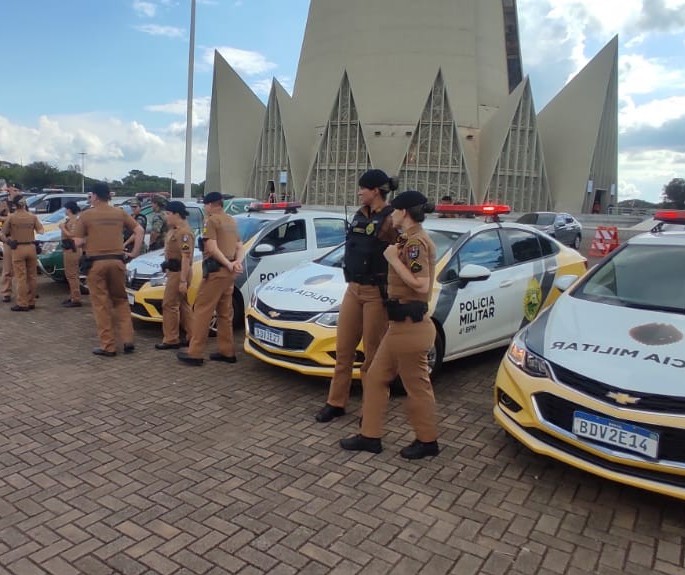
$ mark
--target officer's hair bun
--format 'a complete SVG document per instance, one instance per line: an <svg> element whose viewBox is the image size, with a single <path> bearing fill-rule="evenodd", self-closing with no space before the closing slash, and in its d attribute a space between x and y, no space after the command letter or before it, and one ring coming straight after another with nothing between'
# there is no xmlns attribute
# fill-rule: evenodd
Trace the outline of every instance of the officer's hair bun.
<svg viewBox="0 0 685 575"><path fill-rule="evenodd" d="M388 187L390 191L395 191L400 188L399 187L399 177L395 176L389 178L388 183Z"/></svg>
<svg viewBox="0 0 685 575"><path fill-rule="evenodd" d="M435 211L435 207L434 203L430 202L426 202L423 206L423 212L427 214L433 213Z"/></svg>

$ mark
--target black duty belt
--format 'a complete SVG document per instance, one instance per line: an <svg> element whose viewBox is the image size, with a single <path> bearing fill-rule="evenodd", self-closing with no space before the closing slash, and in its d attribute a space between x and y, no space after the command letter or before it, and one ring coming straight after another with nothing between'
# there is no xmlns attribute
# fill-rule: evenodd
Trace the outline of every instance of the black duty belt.
<svg viewBox="0 0 685 575"><path fill-rule="evenodd" d="M35 243L34 241L31 241L27 242L16 242L16 245L35 245Z"/></svg>
<svg viewBox="0 0 685 575"><path fill-rule="evenodd" d="M92 262L106 260L116 260L125 261L123 254L104 254L102 255L86 256L86 259Z"/></svg>
<svg viewBox="0 0 685 575"><path fill-rule="evenodd" d="M391 321L405 321L406 318L410 318L414 322L419 322L423 320L424 316L428 310L428 303L421 301L410 301L406 303L401 303L396 299L389 299L385 301L388 313L388 319Z"/></svg>

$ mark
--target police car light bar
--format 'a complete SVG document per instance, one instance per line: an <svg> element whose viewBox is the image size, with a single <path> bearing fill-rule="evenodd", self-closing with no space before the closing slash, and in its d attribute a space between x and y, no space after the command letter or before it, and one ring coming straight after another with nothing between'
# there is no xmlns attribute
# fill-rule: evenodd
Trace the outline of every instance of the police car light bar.
<svg viewBox="0 0 685 575"><path fill-rule="evenodd" d="M660 222L667 223L682 225L685 225L685 210L659 210L654 214L654 219Z"/></svg>
<svg viewBox="0 0 685 575"><path fill-rule="evenodd" d="M511 213L511 208L507 205L499 205L489 204L477 205L455 204L438 204L435 208L435 213L465 214L463 215L477 215L494 216L502 214L507 214Z"/></svg>
<svg viewBox="0 0 685 575"><path fill-rule="evenodd" d="M285 211L295 210L303 206L300 202L253 202L248 205L247 211L258 211L281 210L287 210Z"/></svg>

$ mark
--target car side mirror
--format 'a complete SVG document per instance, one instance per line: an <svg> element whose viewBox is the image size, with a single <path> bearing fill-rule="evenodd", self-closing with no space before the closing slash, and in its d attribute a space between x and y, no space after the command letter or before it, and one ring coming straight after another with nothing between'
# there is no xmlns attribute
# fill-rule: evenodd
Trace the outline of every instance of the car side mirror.
<svg viewBox="0 0 685 575"><path fill-rule="evenodd" d="M570 288L575 282L578 278L578 275L563 275L555 280L554 285L559 291L564 292Z"/></svg>
<svg viewBox="0 0 685 575"><path fill-rule="evenodd" d="M459 281L459 287L461 288L465 287L468 283L476 281L484 281L490 278L491 272L489 269L483 266L472 264L466 264L460 271L458 275L453 269L448 271L446 278L449 281Z"/></svg>
<svg viewBox="0 0 685 575"><path fill-rule="evenodd" d="M270 255L276 253L276 248L274 245L267 243L262 243L255 246L254 251L255 255L259 256Z"/></svg>

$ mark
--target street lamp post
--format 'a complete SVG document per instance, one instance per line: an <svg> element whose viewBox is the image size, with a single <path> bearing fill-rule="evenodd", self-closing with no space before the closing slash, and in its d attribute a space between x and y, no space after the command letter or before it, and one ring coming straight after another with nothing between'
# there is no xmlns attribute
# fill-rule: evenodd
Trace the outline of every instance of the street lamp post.
<svg viewBox="0 0 685 575"><path fill-rule="evenodd" d="M85 194L85 156L88 154L85 152L80 152L79 154L81 157L81 193Z"/></svg>
<svg viewBox="0 0 685 575"><path fill-rule="evenodd" d="M184 192L184 198L188 199L192 196L191 171L192 149L192 117L193 95L194 48L195 42L195 20L196 0L191 0L191 20L189 50L188 83L187 106L186 142L185 157L185 169Z"/></svg>
<svg viewBox="0 0 685 575"><path fill-rule="evenodd" d="M173 172L169 172L170 179L169 184L169 194L170 200L173 196Z"/></svg>

